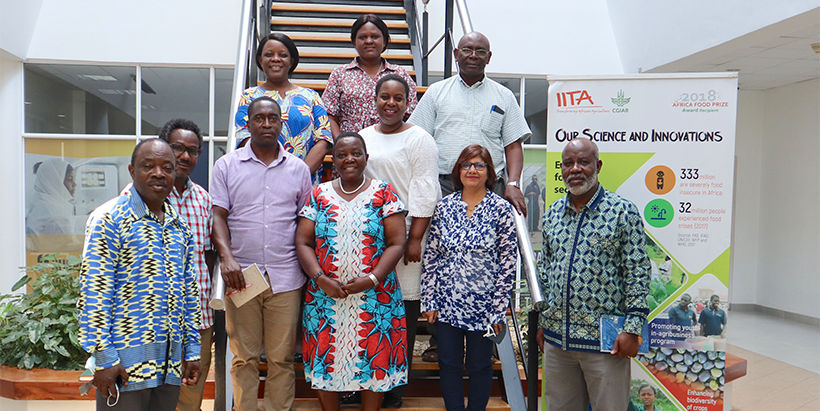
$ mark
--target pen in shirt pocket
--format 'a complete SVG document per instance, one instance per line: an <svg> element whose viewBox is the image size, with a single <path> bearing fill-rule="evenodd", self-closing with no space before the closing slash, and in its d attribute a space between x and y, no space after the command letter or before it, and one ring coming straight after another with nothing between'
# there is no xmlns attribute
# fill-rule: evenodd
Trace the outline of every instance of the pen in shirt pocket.
<svg viewBox="0 0 820 411"><path fill-rule="evenodd" d="M491 112L496 112L502 115L506 114L505 113L505 111L498 106L497 105L493 105L491 109Z"/></svg>

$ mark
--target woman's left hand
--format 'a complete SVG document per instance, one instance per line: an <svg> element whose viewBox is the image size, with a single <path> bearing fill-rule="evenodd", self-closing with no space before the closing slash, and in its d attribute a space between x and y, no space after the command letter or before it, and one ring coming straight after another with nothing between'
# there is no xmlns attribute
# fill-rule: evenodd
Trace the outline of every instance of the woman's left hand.
<svg viewBox="0 0 820 411"><path fill-rule="evenodd" d="M372 280L368 277L358 277L351 280L346 283L347 284L342 285L342 289L348 293L348 294L352 294L362 292L366 290L374 287Z"/></svg>
<svg viewBox="0 0 820 411"><path fill-rule="evenodd" d="M404 264L406 265L411 262L421 262L421 239L415 240L409 239L406 244L404 259Z"/></svg>
<svg viewBox="0 0 820 411"><path fill-rule="evenodd" d="M497 335L500 335L504 330L504 325L502 324L492 324L494 331Z"/></svg>

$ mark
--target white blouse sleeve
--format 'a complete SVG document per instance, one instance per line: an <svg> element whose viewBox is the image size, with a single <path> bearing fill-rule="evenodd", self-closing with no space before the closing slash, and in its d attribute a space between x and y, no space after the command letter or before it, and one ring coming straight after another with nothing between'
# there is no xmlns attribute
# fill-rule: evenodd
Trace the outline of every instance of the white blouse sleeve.
<svg viewBox="0 0 820 411"><path fill-rule="evenodd" d="M417 126L413 126L413 132L407 137L406 146L408 153L411 177L408 192L407 208L410 216L424 218L433 216L436 204L441 198L441 191L438 176L438 153L435 141L425 130Z"/></svg>

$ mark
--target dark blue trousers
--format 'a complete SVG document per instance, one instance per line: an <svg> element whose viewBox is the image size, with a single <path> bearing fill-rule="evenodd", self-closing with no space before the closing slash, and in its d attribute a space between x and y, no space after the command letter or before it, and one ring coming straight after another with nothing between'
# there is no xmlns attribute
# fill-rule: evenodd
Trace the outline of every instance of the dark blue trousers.
<svg viewBox="0 0 820 411"><path fill-rule="evenodd" d="M487 338L483 337L484 331L470 331L455 327L447 323L437 322L436 327L438 338L438 350L440 374L440 383L447 411L465 411L464 398L463 370L466 366L469 376L467 411L484 411L489 400L492 384L492 366L493 342ZM466 342L466 365L465 362L465 340Z"/></svg>

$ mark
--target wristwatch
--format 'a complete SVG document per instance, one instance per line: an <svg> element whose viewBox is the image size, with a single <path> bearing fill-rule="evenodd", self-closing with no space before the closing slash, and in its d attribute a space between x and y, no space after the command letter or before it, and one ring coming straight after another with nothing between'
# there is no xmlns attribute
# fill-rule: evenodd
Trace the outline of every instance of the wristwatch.
<svg viewBox="0 0 820 411"><path fill-rule="evenodd" d="M324 272L322 271L317 271L312 277L311 279L314 281L316 281L320 276L324 275Z"/></svg>
<svg viewBox="0 0 820 411"><path fill-rule="evenodd" d="M511 181L507 183L507 186L513 186L519 189L521 188L521 185L519 181Z"/></svg>

